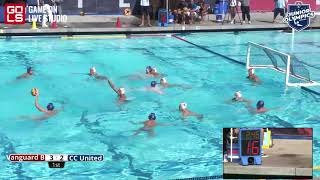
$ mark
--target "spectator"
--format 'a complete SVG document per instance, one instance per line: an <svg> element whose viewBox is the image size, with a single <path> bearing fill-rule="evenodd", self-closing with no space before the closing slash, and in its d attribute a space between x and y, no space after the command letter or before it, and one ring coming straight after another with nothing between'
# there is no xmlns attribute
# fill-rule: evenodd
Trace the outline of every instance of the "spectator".
<svg viewBox="0 0 320 180"><path fill-rule="evenodd" d="M247 17L248 23L249 24L251 24L250 17L250 9L249 4L250 6L250 0L239 0L241 3L241 8L242 14L243 24L245 24L245 20Z"/></svg>
<svg viewBox="0 0 320 180"><path fill-rule="evenodd" d="M141 11L142 17L141 21L142 21L140 25L139 25L140 27L144 26L144 19L146 13L147 18L147 22L149 27L151 27L152 26L150 22L150 4L149 0L141 0L140 4L141 6Z"/></svg>
<svg viewBox="0 0 320 180"><path fill-rule="evenodd" d="M54 4L54 6L57 6L58 12L57 13L58 15L62 15L62 5L61 5L63 2L63 0L51 0Z"/></svg>
<svg viewBox="0 0 320 180"><path fill-rule="evenodd" d="M208 12L209 7L207 6L209 5L206 5L204 0L199 0L200 11L199 9L201 17L201 22L203 22L204 18L204 16L206 16Z"/></svg>
<svg viewBox="0 0 320 180"><path fill-rule="evenodd" d="M45 23L49 22L49 23L53 22L53 12L51 10L50 6L53 6L53 4L51 0L50 1L48 0L47 1L43 0L39 0L38 3L38 5L43 6L43 14L44 12L42 22L42 27L46 28L49 26Z"/></svg>
<svg viewBox="0 0 320 180"><path fill-rule="evenodd" d="M229 23L234 24L235 22L235 18L237 10L237 0L230 0L229 3L230 8L231 22Z"/></svg>
<svg viewBox="0 0 320 180"><path fill-rule="evenodd" d="M274 1L275 3L274 15L273 22L271 23L275 23L275 20L276 18L279 14L280 12L280 14L284 19L285 15L285 11L286 11L285 9L286 5L288 2L288 0L276 0Z"/></svg>
<svg viewBox="0 0 320 180"><path fill-rule="evenodd" d="M195 18L197 17L198 13L200 13L200 6L197 5L194 1L195 0L190 0L190 2L188 6L189 10L189 15L191 20L191 24L195 22Z"/></svg>
<svg viewBox="0 0 320 180"><path fill-rule="evenodd" d="M186 14L187 16L188 4L184 1L186 0L180 0L179 2L176 10L174 10L174 13L173 13L175 17L175 23L178 23L185 24Z"/></svg>

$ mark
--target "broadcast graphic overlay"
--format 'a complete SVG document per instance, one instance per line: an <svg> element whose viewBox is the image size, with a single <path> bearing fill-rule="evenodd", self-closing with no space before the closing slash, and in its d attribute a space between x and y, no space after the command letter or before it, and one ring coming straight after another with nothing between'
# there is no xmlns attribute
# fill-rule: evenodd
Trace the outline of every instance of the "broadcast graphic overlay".
<svg viewBox="0 0 320 180"><path fill-rule="evenodd" d="M56 6L50 6L46 4L42 6L26 6L26 4L22 3L8 3L10 4L5 4L4 17L4 23L6 24L21 25L26 24L26 22L43 22L43 21L47 22L52 23L52 22L63 23L67 22L67 15L62 15L58 14L58 7Z"/></svg>
<svg viewBox="0 0 320 180"><path fill-rule="evenodd" d="M312 148L312 128L223 128L223 177L226 179L250 179L254 178L291 179L308 179L312 178L313 163Z"/></svg>
<svg viewBox="0 0 320 180"><path fill-rule="evenodd" d="M99 162L104 161L104 155L98 155L78 154L74 154L70 155L68 154L11 154L9 155L8 155L7 159L12 162L48 162L49 168L64 168L65 166L65 162Z"/></svg>

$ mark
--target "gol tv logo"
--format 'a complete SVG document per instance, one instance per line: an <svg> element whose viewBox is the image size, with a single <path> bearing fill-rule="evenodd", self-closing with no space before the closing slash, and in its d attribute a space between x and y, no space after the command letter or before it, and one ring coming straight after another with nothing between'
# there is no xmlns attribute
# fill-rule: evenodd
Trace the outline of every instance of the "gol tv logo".
<svg viewBox="0 0 320 180"><path fill-rule="evenodd" d="M25 24L26 14L26 8L25 4L16 4L10 3L5 5L5 9L4 13L5 19L4 23L7 24Z"/></svg>

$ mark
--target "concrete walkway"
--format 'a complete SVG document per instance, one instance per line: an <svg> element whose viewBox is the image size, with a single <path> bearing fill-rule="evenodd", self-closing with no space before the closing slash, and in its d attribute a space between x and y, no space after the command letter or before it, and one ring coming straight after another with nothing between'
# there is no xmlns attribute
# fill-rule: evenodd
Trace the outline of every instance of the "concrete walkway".
<svg viewBox="0 0 320 180"><path fill-rule="evenodd" d="M101 15L83 16L68 16L68 23L58 23L58 29L43 28L38 26L36 30L31 29L31 23L23 25L14 25L0 24L0 36L25 35L45 35L56 34L60 35L89 34L110 34L121 33L125 34L136 33L173 33L191 31L191 32L198 31L226 31L269 30L284 29L288 27L287 24L282 22L282 17L277 17L277 23L272 24L273 13L252 13L252 24L245 24L241 25L238 17L236 18L237 24L230 24L226 21L224 24L215 22L215 15L212 14L205 18L205 22L201 24L198 22L192 25L187 25L173 24L168 27L158 27L154 21L153 23L154 27L138 27L140 20L138 17L132 16L105 16ZM320 29L320 17L313 18L310 26L311 28ZM115 25L118 17L120 17L122 25L122 28L116 28Z"/></svg>
<svg viewBox="0 0 320 180"><path fill-rule="evenodd" d="M255 165L243 166L236 163L224 163L224 174L255 175L260 175L283 176L312 176L312 140L292 140L276 139L273 141L275 145L271 148L263 151L270 157L263 158L262 165Z"/></svg>

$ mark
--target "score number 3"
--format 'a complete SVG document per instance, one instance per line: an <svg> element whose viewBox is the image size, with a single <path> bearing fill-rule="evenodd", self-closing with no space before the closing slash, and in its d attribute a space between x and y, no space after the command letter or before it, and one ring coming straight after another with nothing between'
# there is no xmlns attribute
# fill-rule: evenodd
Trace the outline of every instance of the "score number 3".
<svg viewBox="0 0 320 180"><path fill-rule="evenodd" d="M251 141L251 144L249 140L247 147L247 153L249 156L250 152L250 148L252 153L252 155L258 155L259 153L259 141ZM251 148L250 147L251 145Z"/></svg>
<svg viewBox="0 0 320 180"><path fill-rule="evenodd" d="M51 161L54 160L54 156L52 155L50 155L50 159ZM63 161L63 155L60 155L60 161Z"/></svg>

